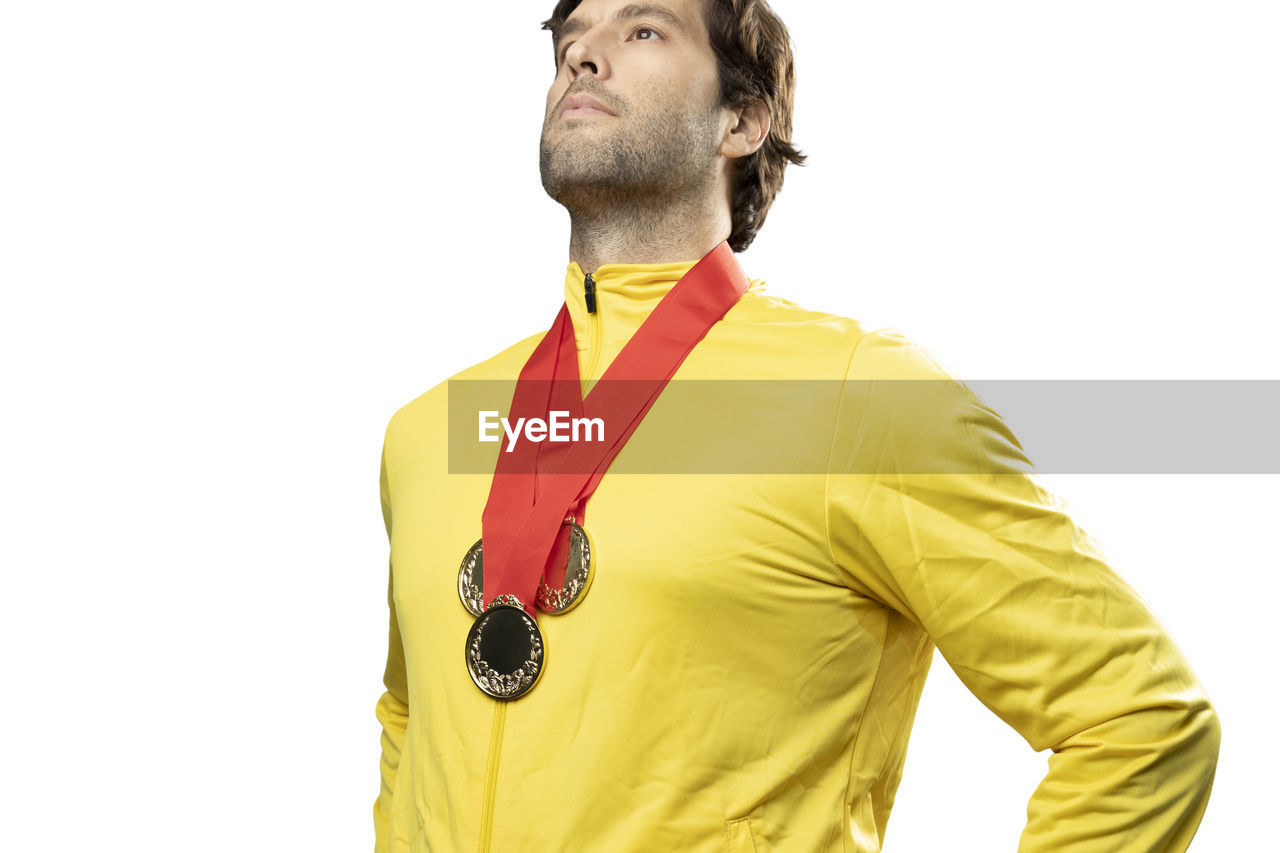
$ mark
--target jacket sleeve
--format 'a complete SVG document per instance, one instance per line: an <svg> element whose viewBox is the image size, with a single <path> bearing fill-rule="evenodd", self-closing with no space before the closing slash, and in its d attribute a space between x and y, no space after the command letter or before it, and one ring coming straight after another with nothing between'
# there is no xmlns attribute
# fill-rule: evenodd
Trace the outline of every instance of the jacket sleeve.
<svg viewBox="0 0 1280 853"><path fill-rule="evenodd" d="M389 559L389 570L387 598L390 618L387 656L383 680L386 689L376 704L375 715L382 727L380 766L381 787L373 808L375 831L375 853L387 853L390 841L389 821L396 790L397 775L409 718L407 679L404 652L394 601L394 570ZM387 471L387 444L384 440L380 479L381 503L385 527L390 541L392 526L392 516Z"/></svg>
<svg viewBox="0 0 1280 853"><path fill-rule="evenodd" d="M1170 853L1187 849L1205 810L1214 777L1220 737L1218 716L1188 663L1140 596L1106 564L1096 543L1070 520L1064 503L1038 484L1026 456L1002 419L904 337L883 330L865 336L855 348L845 380L827 481L827 522L833 557L850 587L905 615L924 630L965 685L1036 750L1052 749L1046 776L1031 795L1019 853Z"/></svg>

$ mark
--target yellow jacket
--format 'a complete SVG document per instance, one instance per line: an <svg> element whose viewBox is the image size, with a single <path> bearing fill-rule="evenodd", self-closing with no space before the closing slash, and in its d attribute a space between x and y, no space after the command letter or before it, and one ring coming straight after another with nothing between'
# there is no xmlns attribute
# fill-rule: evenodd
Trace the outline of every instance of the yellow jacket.
<svg viewBox="0 0 1280 853"><path fill-rule="evenodd" d="M950 379L928 356L894 332L865 332L854 320L807 310L768 295L757 281L686 359L675 379L825 379L842 392L796 411L795 440L822 448L826 471L786 474L609 474L586 508L599 572L579 607L559 616L539 615L548 655L542 680L524 697L505 704L482 695L465 671L462 646L473 620L457 597L461 558L480 535L489 476L449 473L446 382L402 406L387 424L380 493L390 544L390 637L383 694L375 709L381 725L381 789L373 808L377 853L556 851L772 851L870 853L881 848L913 720L935 644L966 685L1036 750L1053 749L1048 773L1031 797L1021 853L1185 851L1206 807L1221 735L1215 711L1187 663L1138 595L1103 562L1094 543L1025 469L1025 457L1000 418L965 393L940 416L914 417L869 379ZM596 272L598 311L586 312L582 270L570 263L564 282L584 384L599 377L639 324L692 263L601 266ZM542 331L453 378L513 380ZM965 473L893 473L883 461L923 455ZM662 424L662 397L631 440ZM700 430L687 440L716 442L714 430Z"/></svg>

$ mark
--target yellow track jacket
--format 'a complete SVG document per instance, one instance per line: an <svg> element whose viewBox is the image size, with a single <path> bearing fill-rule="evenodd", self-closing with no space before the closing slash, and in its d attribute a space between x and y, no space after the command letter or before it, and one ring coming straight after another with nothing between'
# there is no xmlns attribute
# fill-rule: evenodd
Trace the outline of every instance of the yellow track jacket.
<svg viewBox="0 0 1280 853"><path fill-rule="evenodd" d="M916 709L935 645L966 686L1036 750L1052 749L1048 772L1030 799L1021 853L1150 853L1186 850L1207 804L1221 735L1215 711L1186 661L1138 595L1106 565L1094 543L1025 469L1025 456L1001 419L970 394L942 416L916 417L865 379L950 379L928 355L894 332L867 332L851 319L810 311L767 294L757 280L689 355L673 379L827 379L848 390L795 411L795 441L822 447L826 471L787 474L607 474L586 507L598 574L578 608L558 616L538 614L548 653L541 682L516 702L493 701L475 688L464 667L464 642L473 620L457 597L457 574L464 554L479 537L490 477L448 473L447 382L396 410L385 432L380 495L390 544L390 638L381 699L381 789L373 808L377 853L747 851L871 853L881 849ZM595 271L598 311L586 312L583 271L571 263L564 280L584 386L597 377L691 263L604 266ZM542 331L452 378L515 380ZM963 473L893 473L881 461L923 453ZM661 396L631 441L663 421ZM688 442L718 442L715 429L698 429ZM735 413L726 412L719 431L729 433Z"/></svg>

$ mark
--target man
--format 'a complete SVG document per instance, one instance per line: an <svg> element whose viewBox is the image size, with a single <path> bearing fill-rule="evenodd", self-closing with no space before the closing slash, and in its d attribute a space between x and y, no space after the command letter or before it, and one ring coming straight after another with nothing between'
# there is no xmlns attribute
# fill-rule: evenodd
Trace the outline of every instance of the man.
<svg viewBox="0 0 1280 853"><path fill-rule="evenodd" d="M380 793L374 806L377 851L880 851L915 711L935 644L966 685L1036 749L1053 749L1048 775L1032 794L1020 851L1185 851L1208 803L1220 735L1216 715L1194 674L1147 608L1036 481L1004 423L905 339L765 295L761 283L740 278L728 249L745 250L761 227L788 164L803 160L790 141L794 71L786 30L763 1L663 0L657 4L562 0L547 23L557 58L541 139L542 184L572 217L563 312L556 325L455 376L450 384L517 379L510 414L551 412L533 379L571 376L589 396L568 402L590 414L599 380L658 365L675 337L677 380L827 381L793 413L786 449L821 464L764 476L750 472L622 474L623 463L664 428L683 426L672 383L621 422L635 430L589 481L568 463L588 442L562 452L518 450L533 467L517 470L502 451L482 473L452 473L451 418L477 422L442 383L398 410L386 429L380 488L391 550L389 655L377 715L383 727ZM744 405L723 412L726 427L679 431L695 458L714 452L752 413ZM719 300L702 327L686 321L702 296ZM936 385L949 391L939 397L902 392ZM555 544L534 521L545 507ZM562 608L543 588L573 599Z"/></svg>

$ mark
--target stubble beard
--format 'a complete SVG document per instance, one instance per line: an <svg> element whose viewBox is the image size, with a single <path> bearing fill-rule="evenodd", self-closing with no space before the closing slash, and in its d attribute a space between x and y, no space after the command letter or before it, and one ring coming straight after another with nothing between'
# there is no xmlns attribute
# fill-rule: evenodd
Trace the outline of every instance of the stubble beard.
<svg viewBox="0 0 1280 853"><path fill-rule="evenodd" d="M589 119L592 123L619 123L617 127L557 128L559 139L553 147L547 136L558 118L554 113L545 120L540 145L540 170L543 187L550 197L567 208L574 222L613 222L615 228L633 219L636 228L653 227L655 218L685 218L709 199L714 182L718 142L716 113L699 110L658 91L653 99L636 98L653 105L649 110L619 109L620 117Z"/></svg>

